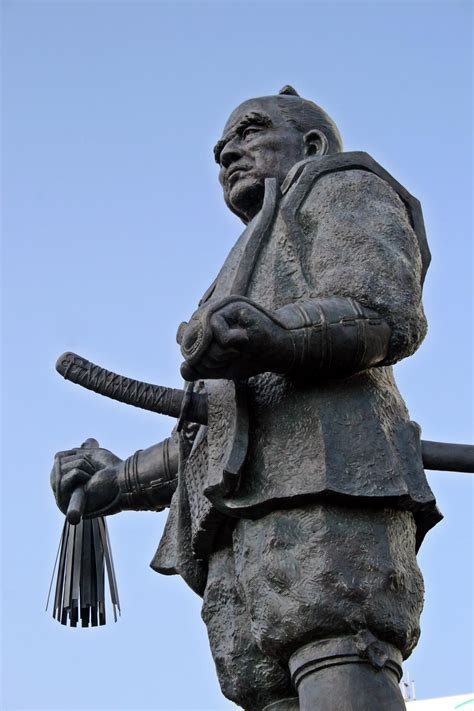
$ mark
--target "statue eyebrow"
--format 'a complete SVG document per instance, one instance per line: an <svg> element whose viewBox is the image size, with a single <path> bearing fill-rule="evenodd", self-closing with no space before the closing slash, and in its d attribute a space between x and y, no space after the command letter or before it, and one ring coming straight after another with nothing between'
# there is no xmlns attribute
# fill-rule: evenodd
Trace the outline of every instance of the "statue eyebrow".
<svg viewBox="0 0 474 711"><path fill-rule="evenodd" d="M271 127L273 125L271 119L267 114L260 112L253 111L244 115L235 127L216 143L213 150L215 159L218 164L220 161L220 154L227 143L236 135L241 135L241 134L245 128L251 125L255 125L267 127Z"/></svg>

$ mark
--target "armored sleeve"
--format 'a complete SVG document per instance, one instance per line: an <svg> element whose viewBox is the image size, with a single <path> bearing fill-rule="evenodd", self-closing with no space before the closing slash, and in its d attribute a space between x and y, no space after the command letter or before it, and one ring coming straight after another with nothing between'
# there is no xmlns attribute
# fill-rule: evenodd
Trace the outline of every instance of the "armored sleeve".
<svg viewBox="0 0 474 711"><path fill-rule="evenodd" d="M426 322L421 301L422 281L422 265L417 239L404 204L393 188L383 179L366 170L346 170L325 175L313 185L299 211L298 220L305 244L307 278L310 283L311 298L279 308L278 315L294 335L296 368L315 364L322 371L346 372L359 370L374 365L389 365L413 353L422 341L426 332Z"/></svg>
<svg viewBox="0 0 474 711"><path fill-rule="evenodd" d="M177 484L178 458L178 444L177 435L174 431L171 437L145 450L139 450L123 462L119 475L121 510L151 510L160 511L169 506Z"/></svg>
<svg viewBox="0 0 474 711"><path fill-rule="evenodd" d="M277 312L278 318L282 321L292 340L293 350L291 365L287 372L306 372L310 370L319 374L341 376L369 368L383 362L387 356L390 341L391 329L387 322L374 311L363 307L353 298L333 296L326 298L305 300L284 307Z"/></svg>

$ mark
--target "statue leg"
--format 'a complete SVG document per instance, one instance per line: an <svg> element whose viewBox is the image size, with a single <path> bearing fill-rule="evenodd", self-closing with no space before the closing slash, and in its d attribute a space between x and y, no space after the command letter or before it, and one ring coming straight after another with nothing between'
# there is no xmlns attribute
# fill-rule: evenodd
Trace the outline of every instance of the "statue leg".
<svg viewBox="0 0 474 711"><path fill-rule="evenodd" d="M247 711L261 711L269 706L274 711L297 711L298 703L287 664L282 664L264 654L258 646L252 634L250 618L240 594L239 587L235 577L233 550L228 546L212 554L209 561L209 573L203 601L202 617L206 625L211 649L222 692L228 698Z"/></svg>
<svg viewBox="0 0 474 711"><path fill-rule="evenodd" d="M233 531L233 542L236 575L241 597L250 616L252 633L262 653L282 664L290 664L293 684L298 690L301 711L334 711L343 708L348 711L402 711L403 703L397 684L402 659L408 657L418 640L419 622L423 601L423 582L415 557L416 526L412 513L388 508L360 508L314 503L303 507L274 511L257 520L240 519ZM308 645L316 645L321 663L301 661L301 651ZM328 640L345 644L326 653L321 645ZM335 688L340 697L346 694L342 707L339 699L333 702Z"/></svg>
<svg viewBox="0 0 474 711"><path fill-rule="evenodd" d="M298 691L300 711L337 711L342 708L347 711L405 711L405 704L399 686L402 673L400 652L393 646L375 639L371 634L364 651L364 643L358 636L326 640L308 644L291 656L289 664L294 685Z"/></svg>

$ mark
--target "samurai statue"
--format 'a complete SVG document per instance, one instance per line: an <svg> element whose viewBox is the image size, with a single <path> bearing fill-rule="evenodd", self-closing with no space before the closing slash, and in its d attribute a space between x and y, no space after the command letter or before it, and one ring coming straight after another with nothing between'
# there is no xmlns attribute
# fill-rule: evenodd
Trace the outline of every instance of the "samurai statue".
<svg viewBox="0 0 474 711"><path fill-rule="evenodd" d="M277 95L247 100L233 111L214 150L225 202L246 226L189 320L182 323L177 335L184 361L180 370L187 384L180 420L168 439L136 453L124 461L103 448L75 449L57 454L51 482L59 508L66 513L73 492L82 485L86 496L85 517L96 517L131 510L169 510L163 537L151 565L158 573L181 576L203 600L202 614L223 694L247 711L402 711L405 707L399 687L402 663L417 645L424 590L416 555L425 535L441 518L424 473L418 425L411 421L394 379L392 365L415 352L427 333L421 291L430 259L419 202L367 153L343 151L340 133L327 112L286 85ZM207 418L190 417L192 402L206 396Z"/></svg>

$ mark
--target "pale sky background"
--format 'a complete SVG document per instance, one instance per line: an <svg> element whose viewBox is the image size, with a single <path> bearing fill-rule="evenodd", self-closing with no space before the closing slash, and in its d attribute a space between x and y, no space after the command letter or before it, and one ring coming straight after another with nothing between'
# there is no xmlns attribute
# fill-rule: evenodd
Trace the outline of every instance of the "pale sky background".
<svg viewBox="0 0 474 711"><path fill-rule="evenodd" d="M4 372L3 560L2 709L84 710L127 709L235 709L221 696L200 615L200 601L179 578L160 577L148 567L167 514L125 513L108 520L124 616L118 622L99 629L65 629L43 611L63 518L54 505L48 481L54 451L75 446L91 435L122 458L167 436L172 420L106 400L61 380L54 370L55 359L64 350L73 350L109 368L148 381L179 387L179 353L175 341L176 325L189 317L241 230L240 222L223 205L211 150L230 111L245 98L276 92L286 82L323 106L338 122L347 150L366 150L422 201L433 261L427 277L424 302L431 330L419 353L396 368L399 386L426 439L467 442L472 438L472 135L472 4L468 2L258 2L28 1L3 0L3 124ZM415 679L419 698L472 691L473 476L459 474L427 473L446 519L426 538L419 558L427 588L421 642L404 669Z"/></svg>

